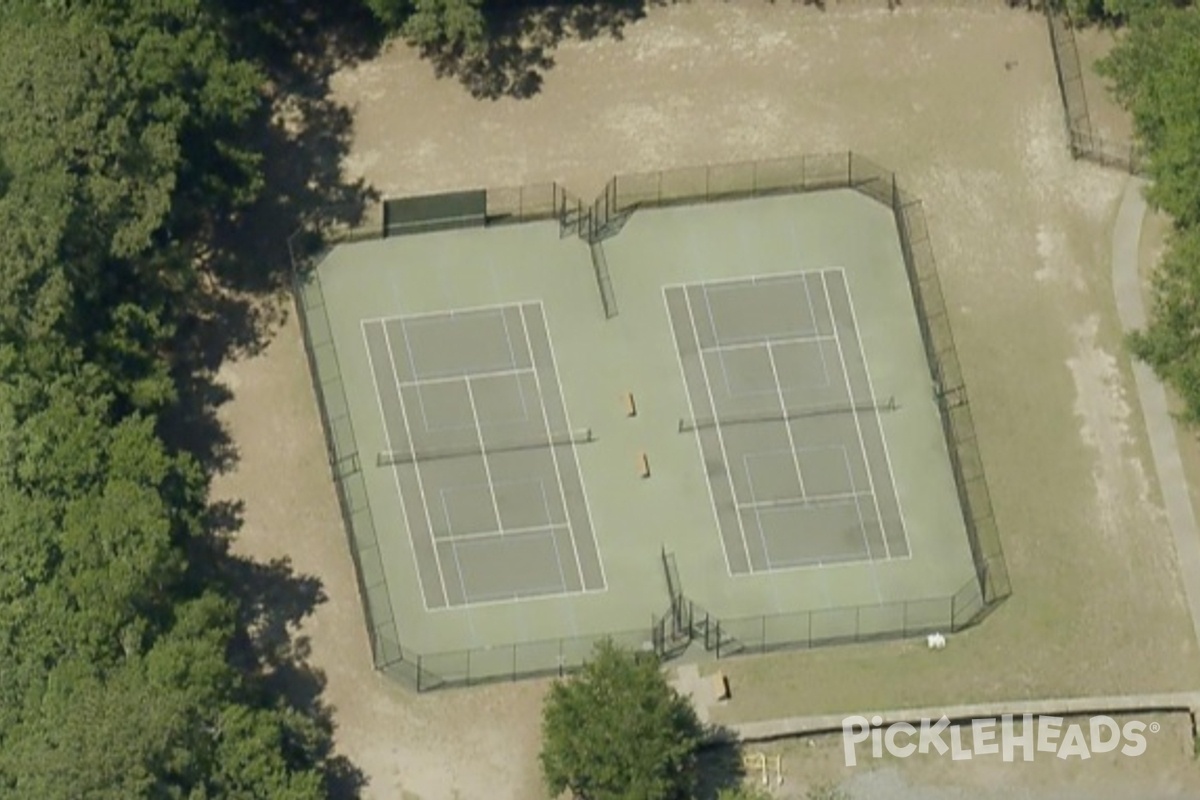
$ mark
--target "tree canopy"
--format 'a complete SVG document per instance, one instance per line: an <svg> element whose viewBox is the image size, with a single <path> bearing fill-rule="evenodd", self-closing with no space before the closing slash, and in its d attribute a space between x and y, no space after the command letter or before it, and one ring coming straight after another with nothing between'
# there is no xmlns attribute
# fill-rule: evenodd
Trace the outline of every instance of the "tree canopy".
<svg viewBox="0 0 1200 800"><path fill-rule="evenodd" d="M1172 216L1176 225L1153 281L1153 301L1150 326L1130 338L1132 349L1179 393L1184 402L1184 417L1193 423L1200 422L1200 8L1185 2L1131 0L1129 22L1112 53L1099 65L1100 72L1110 80L1115 97L1132 113L1138 140L1145 153L1150 185L1145 193L1150 202Z"/></svg>
<svg viewBox="0 0 1200 800"><path fill-rule="evenodd" d="M199 255L215 224L254 201L263 185L259 156L250 144L265 113L264 75L242 51L222 6L205 0L105 0L84 4L7 0L0 17L0 249L0 681L0 795L9 798L279 798L307 800L326 796L327 733L313 718L278 702L256 671L239 666L229 656L238 631L238 601L213 575L217 544L207 527L208 476L193 456L168 446L161 434L165 417L180 400L181 365L172 355L181 324L196 300Z"/></svg>
<svg viewBox="0 0 1200 800"><path fill-rule="evenodd" d="M553 686L544 706L541 761L546 784L554 796L568 789L579 800L679 800L690 798L695 787L697 750L703 736L701 726L689 701L678 694L667 682L656 658L625 651L606 641L598 646L591 661L576 675Z"/></svg>

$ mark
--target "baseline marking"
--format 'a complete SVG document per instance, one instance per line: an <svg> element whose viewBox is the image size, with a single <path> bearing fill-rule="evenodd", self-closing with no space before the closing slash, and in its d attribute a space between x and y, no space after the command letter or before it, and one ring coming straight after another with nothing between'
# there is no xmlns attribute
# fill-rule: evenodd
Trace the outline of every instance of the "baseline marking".
<svg viewBox="0 0 1200 800"><path fill-rule="evenodd" d="M563 529L570 529L564 524L549 524L506 529L503 533L497 531L475 532L453 535L437 539L438 543L453 543L472 542L489 539L498 540L511 539L534 534Z"/></svg>
<svg viewBox="0 0 1200 800"><path fill-rule="evenodd" d="M817 334L813 335L796 335L774 336L768 335L752 339L743 337L730 344L718 344L711 346L698 346L698 350L703 353L733 351L745 349L753 349L768 344L799 344L818 343L828 341L835 341L835 335L827 334Z"/></svg>
<svg viewBox="0 0 1200 800"><path fill-rule="evenodd" d="M464 372L448 373L407 381L397 381L398 386L409 388L441 384L456 383L468 379L479 379L499 377L519 376L535 371L531 367L519 367L515 366L475 372ZM405 324L401 319L402 330ZM412 356L410 352L410 361Z"/></svg>

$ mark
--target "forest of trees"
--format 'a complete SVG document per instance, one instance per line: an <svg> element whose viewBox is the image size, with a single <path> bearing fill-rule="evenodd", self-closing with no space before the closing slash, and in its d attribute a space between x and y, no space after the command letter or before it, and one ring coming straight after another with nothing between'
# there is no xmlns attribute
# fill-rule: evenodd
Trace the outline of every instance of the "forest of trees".
<svg viewBox="0 0 1200 800"><path fill-rule="evenodd" d="M208 485L223 446L203 394L214 387L207 372L228 348L254 345L249 306L204 290L222 271L237 274L239 217L279 202L279 185L265 193L272 82L307 78L279 54L312 38L273 26L289 9L262 4L251 19L210 0L99 0L85 4L4 0L0 25L0 457L0 795L6 798L319 798L354 775L329 754L329 727L319 709L290 701L267 679L269 653L244 638L256 621L255 586L307 588L285 565L258 566L235 559L224 546L238 512L210 502ZM244 288L278 281L262 266Z"/></svg>
<svg viewBox="0 0 1200 800"><path fill-rule="evenodd" d="M330 755L330 725L319 701L320 681L280 643L258 640L251 631L279 628L278 605L260 598L288 596L312 606L314 587L283 564L254 565L235 558L226 546L238 523L238 507L211 502L209 481L232 457L212 409L222 393L211 374L225 356L262 345L255 300L278 290L286 269L283 239L316 206L356 207L366 191L339 178L349 116L325 98L334 67L372 54L390 31L423 48L435 68L458 72L470 90L483 96L532 93L556 37L611 31L643 12L639 3L513 4L497 0L366 0L368 8L313 0L97 0L87 3L0 0L0 438L0 796L7 798L320 798L356 785L355 769ZM1106 24L1123 24L1122 43L1105 67L1150 156L1151 199L1178 222L1159 275L1154 323L1132 346L1183 393L1194 421L1200 414L1200 10L1172 0L1071 0ZM300 120L287 129L274 112L286 97ZM297 696L275 680L281 673L309 688Z"/></svg>

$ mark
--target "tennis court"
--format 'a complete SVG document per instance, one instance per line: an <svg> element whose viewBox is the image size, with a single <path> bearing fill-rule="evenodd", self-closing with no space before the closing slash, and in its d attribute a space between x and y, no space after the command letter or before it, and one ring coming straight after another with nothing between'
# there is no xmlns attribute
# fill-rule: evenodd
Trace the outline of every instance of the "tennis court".
<svg viewBox="0 0 1200 800"><path fill-rule="evenodd" d="M340 244L325 254L306 295L314 371L336 453L333 461L378 661L422 687L553 671L585 661L598 637L611 636L627 648L655 648L665 611L679 592L721 621L721 653L761 643L849 639L881 632L943 626L950 597L972 578L974 568L892 211L855 191L831 191L639 210L603 243L611 304L599 292L596 250L551 221L427 230Z"/></svg>
<svg viewBox="0 0 1200 800"><path fill-rule="evenodd" d="M575 449L593 438L587 429L573 430L567 415L542 306L537 302L366 320L362 329L388 448L377 455L376 468L392 471L406 518L426 610L603 590L605 583Z"/></svg>
<svg viewBox="0 0 1200 800"><path fill-rule="evenodd" d="M696 283L663 288L690 407L688 417L680 421L680 432L695 431L727 565L732 575L832 564L908 558L909 545L892 475L880 415L895 408L894 400L877 400L857 329L849 287L842 269L825 269L798 273Z"/></svg>

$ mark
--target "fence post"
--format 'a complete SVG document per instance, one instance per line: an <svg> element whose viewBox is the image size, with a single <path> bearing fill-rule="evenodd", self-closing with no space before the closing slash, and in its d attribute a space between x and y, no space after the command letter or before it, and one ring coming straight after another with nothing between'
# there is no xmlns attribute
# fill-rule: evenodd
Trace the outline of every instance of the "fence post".
<svg viewBox="0 0 1200 800"><path fill-rule="evenodd" d="M757 168L759 162L756 160L752 162L752 195L757 197L759 192L757 177Z"/></svg>
<svg viewBox="0 0 1200 800"><path fill-rule="evenodd" d="M715 647L716 653L716 658L720 660L721 654L721 624L718 620L715 625L716 631L716 643Z"/></svg>
<svg viewBox="0 0 1200 800"><path fill-rule="evenodd" d="M766 652L766 636L767 616L763 615L761 619L761 651Z"/></svg>
<svg viewBox="0 0 1200 800"><path fill-rule="evenodd" d="M563 640L560 638L558 642L559 648L558 659L558 672L560 679L564 674Z"/></svg>
<svg viewBox="0 0 1200 800"><path fill-rule="evenodd" d="M846 184L848 187L853 185L853 168L852 164L853 158L853 151L847 150L847 179Z"/></svg>
<svg viewBox="0 0 1200 800"><path fill-rule="evenodd" d="M813 612L811 611L806 612L807 618L807 646L810 650L812 646L812 624Z"/></svg>
<svg viewBox="0 0 1200 800"><path fill-rule="evenodd" d="M418 653L416 661L416 690L419 694L422 690L422 656Z"/></svg>
<svg viewBox="0 0 1200 800"><path fill-rule="evenodd" d="M512 657L512 670L513 680L516 681L517 677L517 650L518 646L515 642L512 648L513 652Z"/></svg>

